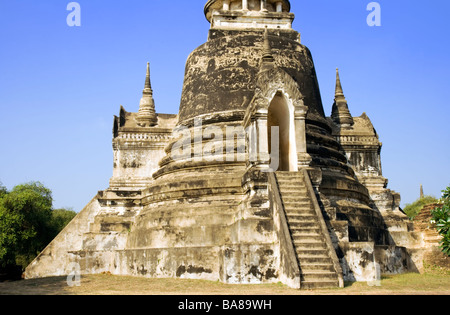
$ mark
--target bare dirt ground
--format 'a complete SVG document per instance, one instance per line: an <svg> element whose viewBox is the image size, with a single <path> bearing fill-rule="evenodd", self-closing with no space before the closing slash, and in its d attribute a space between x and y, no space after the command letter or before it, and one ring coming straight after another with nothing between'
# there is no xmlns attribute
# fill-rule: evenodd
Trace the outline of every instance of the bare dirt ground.
<svg viewBox="0 0 450 315"><path fill-rule="evenodd" d="M370 286L366 283L346 283L344 288L312 290L294 290L280 284L246 285L232 285L208 281L180 279L152 279L110 275L106 274L98 275L87 275L81 277L81 284L78 288L68 286L66 277L60 277L0 283L0 295L450 295L450 272L446 271L442 272L428 272L424 274L407 274L391 276L383 276L379 286Z"/></svg>

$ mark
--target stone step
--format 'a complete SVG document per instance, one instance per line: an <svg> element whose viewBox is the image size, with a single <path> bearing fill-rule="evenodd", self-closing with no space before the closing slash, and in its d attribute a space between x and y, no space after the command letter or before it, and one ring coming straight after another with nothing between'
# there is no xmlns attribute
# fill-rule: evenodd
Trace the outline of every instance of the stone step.
<svg viewBox="0 0 450 315"><path fill-rule="evenodd" d="M311 236L307 238L303 237L293 237L294 245L297 248L317 248L321 247L322 244L324 244L322 238L320 237L313 237Z"/></svg>
<svg viewBox="0 0 450 315"><path fill-rule="evenodd" d="M306 233L308 229L314 229L314 232L320 234L321 232L319 223L317 221L309 222L311 221L304 222L306 221L299 220L295 217L288 216L288 221L296 226L296 232L304 232ZM299 231L302 230L304 231Z"/></svg>
<svg viewBox="0 0 450 315"><path fill-rule="evenodd" d="M309 211L303 211L296 209L292 209L288 211L290 212L286 212L286 217L290 219L290 218L295 219L301 221L308 221L315 222L317 221L316 217L313 212L314 211L307 212Z"/></svg>
<svg viewBox="0 0 450 315"><path fill-rule="evenodd" d="M306 195L295 193L291 193L285 194L281 193L281 198L283 201L283 203L305 203L310 205L311 203L311 199Z"/></svg>
<svg viewBox="0 0 450 315"><path fill-rule="evenodd" d="M309 289L339 286L338 276L335 269L324 237L322 234L321 227L308 192L302 173L276 172L279 189L292 239L301 272L301 286L305 289Z"/></svg>
<svg viewBox="0 0 450 315"><path fill-rule="evenodd" d="M424 239L425 242L433 243L437 243L441 241L442 237L443 236L437 235L433 236L425 236Z"/></svg>
<svg viewBox="0 0 450 315"><path fill-rule="evenodd" d="M288 210L290 211L286 213L286 218L300 221L310 221L317 222L317 218L314 216L312 212L297 210Z"/></svg>
<svg viewBox="0 0 450 315"><path fill-rule="evenodd" d="M313 209L311 209L311 206L312 205L303 203L304 204L298 203L284 203L284 209L286 213L293 212L297 212L308 213L312 215L315 215L315 213Z"/></svg>
<svg viewBox="0 0 450 315"><path fill-rule="evenodd" d="M277 180L280 185L286 184L298 186L302 187L306 187L305 183L304 183L302 178L286 177L277 177Z"/></svg>
<svg viewBox="0 0 450 315"><path fill-rule="evenodd" d="M327 250L326 244L325 244L321 242L299 242L295 244L295 247L297 251L302 251L304 252L310 250Z"/></svg>
<svg viewBox="0 0 450 315"><path fill-rule="evenodd" d="M288 209L286 212L286 217L296 219L294 218L301 219L307 219L315 221L317 221L317 219L314 212L311 210L292 209Z"/></svg>
<svg viewBox="0 0 450 315"><path fill-rule="evenodd" d="M305 185L303 177L295 176L281 176L277 175L277 181L280 182L293 182L297 183L301 185Z"/></svg>
<svg viewBox="0 0 450 315"><path fill-rule="evenodd" d="M282 192L282 198L283 202L298 203L306 203L310 204L311 202L311 200L303 195L298 194L294 193L290 194L283 194Z"/></svg>
<svg viewBox="0 0 450 315"><path fill-rule="evenodd" d="M321 249L323 250L327 248L326 245L321 238L316 238L318 239L300 239L294 240L295 247L299 249L305 249L305 250L309 249L313 249L313 250L317 249Z"/></svg>
<svg viewBox="0 0 450 315"><path fill-rule="evenodd" d="M303 255L299 257L300 265L301 266L304 264L328 264L333 261L331 261L330 257L326 256L307 255Z"/></svg>
<svg viewBox="0 0 450 315"><path fill-rule="evenodd" d="M312 251L321 250L327 250L326 244L325 244L321 242L297 242L299 243L294 243L295 249L297 253L297 251L302 252L306 252L309 250L314 250ZM302 263L306 264L308 263L304 262ZM327 264L330 262L326 262Z"/></svg>
<svg viewBox="0 0 450 315"><path fill-rule="evenodd" d="M303 239L297 239L296 241L294 240L295 247L299 249L306 249L313 248L311 249L321 248L325 249L326 247L326 245L321 238L313 239L307 239L301 238Z"/></svg>
<svg viewBox="0 0 450 315"><path fill-rule="evenodd" d="M286 206L303 207L307 207L311 208L311 200L308 198L301 198L293 196L294 197L288 197L284 195L284 196L282 199L284 205Z"/></svg>
<svg viewBox="0 0 450 315"><path fill-rule="evenodd" d="M288 209L286 212L286 216L288 217L290 216L295 217L300 219L300 218L305 220L309 219L310 220L317 221L317 218L314 211L304 211L297 209Z"/></svg>
<svg viewBox="0 0 450 315"><path fill-rule="evenodd" d="M298 229L317 229L317 233L320 233L320 226L318 222L313 220L314 219L303 220L302 217L292 215L288 215L287 218L288 222L294 226Z"/></svg>
<svg viewBox="0 0 450 315"><path fill-rule="evenodd" d="M300 195L305 196L307 192L305 188L294 186L279 186L279 189L282 195L292 194L295 195Z"/></svg>
<svg viewBox="0 0 450 315"><path fill-rule="evenodd" d="M301 189L305 191L307 191L307 189L305 183L303 183L303 179L294 178L290 178L282 179L278 178L277 180L279 185L279 187L296 187Z"/></svg>
<svg viewBox="0 0 450 315"><path fill-rule="evenodd" d="M303 210L299 209L289 209L287 213L286 212L286 217L289 219L309 219L313 221L315 221L314 218L312 211Z"/></svg>
<svg viewBox="0 0 450 315"><path fill-rule="evenodd" d="M328 258L328 250L325 248L311 248L307 249L299 248L296 245L296 251L299 258L304 257L309 257Z"/></svg>
<svg viewBox="0 0 450 315"><path fill-rule="evenodd" d="M293 177L277 177L277 180L279 184L283 184L290 183L304 187L305 185L304 181L303 183L303 178Z"/></svg>
<svg viewBox="0 0 450 315"><path fill-rule="evenodd" d="M328 280L333 281L338 280L337 274L335 272L326 270L321 270L303 271L302 269L301 278L302 280L307 281L319 281Z"/></svg>
<svg viewBox="0 0 450 315"><path fill-rule="evenodd" d="M315 222L306 222L288 219L288 224L291 229L291 234L301 235L302 234L313 234L320 235L320 226Z"/></svg>
<svg viewBox="0 0 450 315"><path fill-rule="evenodd" d="M334 272L334 265L330 262L326 263L319 263L309 264L305 263L301 264L301 271L305 273L307 273L313 271L329 271Z"/></svg>
<svg viewBox="0 0 450 315"><path fill-rule="evenodd" d="M288 221L291 222L296 223L303 224L302 226L306 227L310 226L311 227L315 226L318 224L314 219L314 218L302 216L295 216L293 215L288 217Z"/></svg>
<svg viewBox="0 0 450 315"><path fill-rule="evenodd" d="M306 290L311 289L326 288L331 288L340 286L338 280L324 280L320 281L314 280L308 280L306 281L302 281L301 285L301 289L305 289Z"/></svg>
<svg viewBox="0 0 450 315"><path fill-rule="evenodd" d="M302 178L291 178L293 177L286 178L282 178L278 177L277 180L280 186L285 184L286 185L294 185L300 187L306 187L305 183L304 183Z"/></svg>
<svg viewBox="0 0 450 315"><path fill-rule="evenodd" d="M306 227L310 224L315 227L317 223L316 219L310 215L293 214L285 216L289 222L290 221L298 223L304 223L305 228Z"/></svg>
<svg viewBox="0 0 450 315"><path fill-rule="evenodd" d="M282 183L289 182L297 183L300 185L305 185L303 178L304 177L292 176L281 176L277 175L277 181L280 182L284 182Z"/></svg>
<svg viewBox="0 0 450 315"><path fill-rule="evenodd" d="M302 176L302 174L298 172L284 171L278 171L277 170L276 175L279 176L287 177L292 176L290 177L295 176Z"/></svg>
<svg viewBox="0 0 450 315"><path fill-rule="evenodd" d="M308 211L294 210L293 209L286 213L286 218L299 221L308 221L317 222L317 218L314 215L312 211Z"/></svg>
<svg viewBox="0 0 450 315"><path fill-rule="evenodd" d="M311 215L315 215L315 213L313 209L311 209L310 205L302 204L304 205L298 204L292 204L286 205L286 203L284 209L287 214L292 213L302 213Z"/></svg>
<svg viewBox="0 0 450 315"><path fill-rule="evenodd" d="M287 182L279 182L279 189L282 190L298 190L306 193L307 191L306 187L295 182L289 181Z"/></svg>
<svg viewBox="0 0 450 315"><path fill-rule="evenodd" d="M279 189L282 195L286 195L303 196L308 196L307 193L306 188L293 186L281 186L280 184Z"/></svg>
<svg viewBox="0 0 450 315"><path fill-rule="evenodd" d="M306 240L307 239L319 240L323 242L323 238L321 234L316 232L310 232L294 229L296 230L291 230L291 234L294 239L298 239L301 240L302 238Z"/></svg>
<svg viewBox="0 0 450 315"><path fill-rule="evenodd" d="M303 178L291 177L282 178L278 177L277 179L279 186L282 186L287 184L292 185L294 185L302 187L306 187L304 183L303 182Z"/></svg>
<svg viewBox="0 0 450 315"><path fill-rule="evenodd" d="M322 235L307 233L302 233L293 231L292 235L292 239L293 239L295 243L310 243L314 242L323 243L323 240Z"/></svg>
<svg viewBox="0 0 450 315"><path fill-rule="evenodd" d="M307 234L312 235L321 235L319 226L312 226L308 224L305 224L301 222L295 222L289 221L288 224L291 229L292 234L295 234L296 236L301 235Z"/></svg>
<svg viewBox="0 0 450 315"><path fill-rule="evenodd" d="M286 181L291 179L295 179L296 180L300 183L304 184L303 181L303 176L296 174L295 175L291 174L287 175L283 174L276 174L277 180Z"/></svg>

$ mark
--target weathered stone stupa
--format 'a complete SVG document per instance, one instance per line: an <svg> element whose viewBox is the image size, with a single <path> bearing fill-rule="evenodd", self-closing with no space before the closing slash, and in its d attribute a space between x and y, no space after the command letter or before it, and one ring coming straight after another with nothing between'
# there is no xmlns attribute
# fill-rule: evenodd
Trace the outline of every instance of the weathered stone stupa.
<svg viewBox="0 0 450 315"><path fill-rule="evenodd" d="M77 270L84 274L109 271L113 274L152 277L173 277L218 280L228 283L248 283L281 282L295 288L342 286L344 280L359 281L376 280L380 273L397 273L417 269L417 236L405 215L399 210L400 196L387 188L387 181L382 175L379 138L367 114L352 118L337 71L336 95L331 117L325 116L312 56L308 48L301 44L300 34L291 28L294 17L288 0L209 0L204 10L211 27L207 42L193 51L187 61L179 115L156 114L148 67L143 95L138 113L127 112L122 106L114 122L113 141L114 169L109 188L98 193L78 215L26 270L27 278L66 275Z"/></svg>

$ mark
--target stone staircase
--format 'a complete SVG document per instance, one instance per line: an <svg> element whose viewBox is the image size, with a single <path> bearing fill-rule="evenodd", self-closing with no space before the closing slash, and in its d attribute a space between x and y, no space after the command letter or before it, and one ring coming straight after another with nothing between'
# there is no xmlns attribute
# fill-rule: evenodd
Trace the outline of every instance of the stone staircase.
<svg viewBox="0 0 450 315"><path fill-rule="evenodd" d="M339 286L339 278L324 235L319 220L324 219L318 217L306 185L303 173L299 172L276 172L276 176L282 201L284 208L288 225L299 264L301 275L301 289L309 289Z"/></svg>

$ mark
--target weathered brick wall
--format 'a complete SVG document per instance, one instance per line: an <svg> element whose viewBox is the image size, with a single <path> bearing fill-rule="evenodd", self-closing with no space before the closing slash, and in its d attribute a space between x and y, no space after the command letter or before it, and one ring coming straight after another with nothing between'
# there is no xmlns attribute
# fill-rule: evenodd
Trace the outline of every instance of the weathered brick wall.
<svg viewBox="0 0 450 315"><path fill-rule="evenodd" d="M431 211L437 207L441 206L441 204L431 204L425 206L415 218L414 223L415 230L423 233L424 241L426 250L423 256L423 259L426 263L450 269L450 257L446 255L440 250L439 246L439 242L441 239L441 237L437 231L435 224L431 223L432 216Z"/></svg>
<svg viewBox="0 0 450 315"><path fill-rule="evenodd" d="M424 238L426 245L431 246L438 245L440 238L435 225L430 222L432 217L431 212L435 208L440 206L440 204L431 204L423 207L419 214L414 218L414 224L415 230L424 233Z"/></svg>

